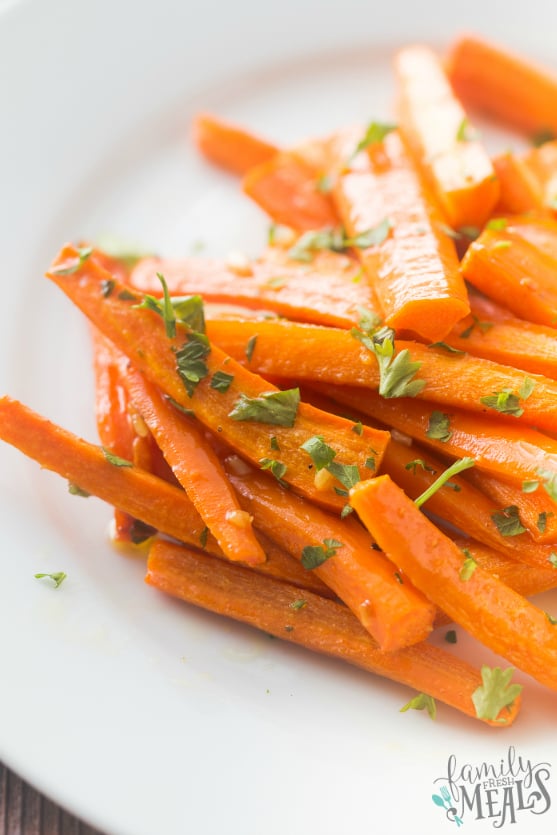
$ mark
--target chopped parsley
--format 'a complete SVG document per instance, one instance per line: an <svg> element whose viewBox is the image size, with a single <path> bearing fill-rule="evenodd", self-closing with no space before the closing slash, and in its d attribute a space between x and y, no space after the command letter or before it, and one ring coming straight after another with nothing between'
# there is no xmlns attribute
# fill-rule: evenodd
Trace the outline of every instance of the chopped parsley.
<svg viewBox="0 0 557 835"><path fill-rule="evenodd" d="M434 474L436 473L436 470L430 466L422 459L414 459L406 464L405 467L406 470L412 470L412 473L415 475L418 467L427 472Z"/></svg>
<svg viewBox="0 0 557 835"><path fill-rule="evenodd" d="M456 644L457 642L457 635L456 630L452 629L447 631L444 637L446 642L452 644Z"/></svg>
<svg viewBox="0 0 557 835"><path fill-rule="evenodd" d="M517 684L509 684L514 671L512 667L504 670L498 667L493 668L483 665L481 669L482 685L476 689L472 695L477 718L495 721L503 708L511 706L522 690L522 686ZM506 719L502 718L498 721L504 723Z"/></svg>
<svg viewBox="0 0 557 835"><path fill-rule="evenodd" d="M78 256L76 261L69 266L65 266L62 264L52 268L51 272L55 275L63 276L75 274L80 269L83 264L93 253L93 248L89 246L89 247L80 248L77 250Z"/></svg>
<svg viewBox="0 0 557 835"><path fill-rule="evenodd" d="M557 568L557 553L553 552L552 552L548 558L548 562L553 566L551 567Z"/></svg>
<svg viewBox="0 0 557 835"><path fill-rule="evenodd" d="M208 339L204 334L197 332L187 333L186 341L181 348L176 351L176 368L190 398L193 396L195 389L202 379L209 375L209 370L205 360L211 350Z"/></svg>
<svg viewBox="0 0 557 835"><path fill-rule="evenodd" d="M108 449L106 447L102 447L102 451L107 461L111 464L118 467L133 467L133 463L130 461L120 457L114 454Z"/></svg>
<svg viewBox="0 0 557 835"><path fill-rule="evenodd" d="M381 323L381 318L377 313L362 306L358 306L357 310L360 317L358 322L358 326L363 332L368 333L377 329L377 328Z"/></svg>
<svg viewBox="0 0 557 835"><path fill-rule="evenodd" d="M253 421L268 424L292 427L294 424L300 399L300 393L298 387L290 390L265 392L256 397L251 397L242 393L228 416L237 421Z"/></svg>
<svg viewBox="0 0 557 835"><path fill-rule="evenodd" d="M436 349L441 349L449 353L459 355L465 354L465 352L459 349L455 348L447 343L442 341L438 341L427 346L428 348L433 349L438 348Z"/></svg>
<svg viewBox="0 0 557 835"><path fill-rule="evenodd" d="M246 344L245 352L248 362L252 362L251 361L256 345L257 339L257 335L252 335L248 340Z"/></svg>
<svg viewBox="0 0 557 835"><path fill-rule="evenodd" d="M373 121L367 126L364 136L358 143L351 156L349 161L353 159L358 153L365 150L372 145L382 142L388 134L397 129L396 124Z"/></svg>
<svg viewBox="0 0 557 835"><path fill-rule="evenodd" d="M325 469L330 473L348 490L357 484L360 480L360 476L358 468L356 465L344 465L334 461Z"/></svg>
<svg viewBox="0 0 557 835"><path fill-rule="evenodd" d="M484 405L501 413L513 416L518 418L523 415L524 411L520 404L521 400L526 400L532 393L536 385L535 381L526 376L516 394L506 388L491 395L480 398L480 402Z"/></svg>
<svg viewBox="0 0 557 835"><path fill-rule="evenodd" d="M418 497L414 501L415 505L419 508L439 490L444 485L455 475L475 465L475 460L469 457L465 457L456 461L450 466ZM452 485L454 490L458 485Z"/></svg>
<svg viewBox="0 0 557 835"><path fill-rule="evenodd" d="M460 580L466 582L471 578L477 567L477 563L476 561L468 549L464 548L463 553L465 557L459 575Z"/></svg>
<svg viewBox="0 0 557 835"><path fill-rule="evenodd" d="M545 511L539 513L536 525L538 529L541 534L545 534L547 527L547 522L549 517L553 516L553 513Z"/></svg>
<svg viewBox="0 0 557 835"><path fill-rule="evenodd" d="M534 492L538 489L539 485L539 481L535 480L527 480L522 483L522 492L526 493L530 493Z"/></svg>
<svg viewBox="0 0 557 835"><path fill-rule="evenodd" d="M287 465L275 459L265 458L261 458L259 463L262 470L269 470L281 485L285 486L283 478L287 471Z"/></svg>
<svg viewBox="0 0 557 835"><path fill-rule="evenodd" d="M202 549L205 549L207 542L209 531L209 529L206 525L201 532L199 537L199 541Z"/></svg>
<svg viewBox="0 0 557 835"><path fill-rule="evenodd" d="M276 436L272 436L270 440L270 448L274 451L280 451L280 446L279 444Z"/></svg>
<svg viewBox="0 0 557 835"><path fill-rule="evenodd" d="M426 710L429 716L433 721L436 717L436 704L434 699L429 695L423 693L419 693L400 709L400 712L405 712L410 709L417 710Z"/></svg>
<svg viewBox="0 0 557 835"><path fill-rule="evenodd" d="M309 454L313 463L318 471L324 468L328 468L332 462L336 455L335 450L324 442L323 436L317 435L311 437L299 447Z"/></svg>
<svg viewBox="0 0 557 835"><path fill-rule="evenodd" d="M444 443L449 441L453 434L452 430L450 428L450 420L448 415L439 411L435 410L431 414L428 421L428 425L425 433L427 437L434 440L438 440Z"/></svg>
<svg viewBox="0 0 557 835"><path fill-rule="evenodd" d="M485 228L495 231L501 231L505 230L508 224L508 220L505 218L491 218L487 223Z"/></svg>
<svg viewBox="0 0 557 835"><path fill-rule="evenodd" d="M526 532L526 528L520 522L518 507L514 504L499 511L492 513L491 517L501 535L506 537L519 535Z"/></svg>
<svg viewBox="0 0 557 835"><path fill-rule="evenodd" d="M494 323L486 321L482 322L476 315L472 314L471 313L473 321L466 329L459 334L460 338L466 339L470 337L472 333L476 328L483 334L493 327Z"/></svg>
<svg viewBox="0 0 557 835"><path fill-rule="evenodd" d="M33 576L37 579L47 578L51 579L54 583L54 588L58 588L66 578L67 574L64 572L57 572L53 573L37 573Z"/></svg>
<svg viewBox="0 0 557 835"><path fill-rule="evenodd" d="M379 394L385 398L408 397L413 397L420 393L426 385L426 381L412 379L421 367L421 363L412 361L409 349L404 349L395 355L394 331L390 328L384 327L369 336L353 328L350 332L353 337L361 341L363 345L375 355L378 363L380 375Z"/></svg>
<svg viewBox="0 0 557 835"><path fill-rule="evenodd" d="M323 545L315 546L307 546L303 549L301 561L303 567L309 570L316 568L335 555L339 547L343 547L343 543L331 538L327 538L323 540Z"/></svg>
<svg viewBox="0 0 557 835"><path fill-rule="evenodd" d="M293 609L297 611L303 608L307 605L307 601L304 599L297 599L293 601L293 602L289 604L289 608Z"/></svg>
<svg viewBox="0 0 557 835"><path fill-rule="evenodd" d="M352 237L346 235L344 229L327 228L319 230L310 230L304 233L288 251L288 255L291 259L303 262L311 262L315 254L320 251L327 250L339 253L345 252L349 247L364 248L381 244L387 238L390 228L390 221L385 218L375 226L363 231Z"/></svg>
<svg viewBox="0 0 557 835"><path fill-rule="evenodd" d="M227 392L231 384L235 377L222 371L216 371L211 378L210 387L222 393Z"/></svg>
<svg viewBox="0 0 557 835"><path fill-rule="evenodd" d="M352 431L355 433L360 436L363 434L363 425L361 421L357 421L352 427Z"/></svg>
<svg viewBox="0 0 557 835"><path fill-rule="evenodd" d="M72 495L80 496L85 498L90 497L90 493L86 491L78 485L72 482L68 482L68 492Z"/></svg>

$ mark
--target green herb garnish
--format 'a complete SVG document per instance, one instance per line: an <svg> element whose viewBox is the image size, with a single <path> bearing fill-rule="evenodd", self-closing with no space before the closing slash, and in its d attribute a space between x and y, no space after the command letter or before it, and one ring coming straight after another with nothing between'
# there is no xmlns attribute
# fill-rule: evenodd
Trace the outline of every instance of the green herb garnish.
<svg viewBox="0 0 557 835"><path fill-rule="evenodd" d="M303 567L309 570L314 569L336 554L338 548L343 547L343 543L333 539L328 538L323 540L323 545L315 546L307 546L303 549L301 561Z"/></svg>
<svg viewBox="0 0 557 835"><path fill-rule="evenodd" d="M478 718L493 721L497 719L501 710L506 707L510 707L522 691L522 686L517 684L509 684L514 671L512 667L503 671L500 667L491 668L484 664L481 669L481 673L483 684L474 691L472 698ZM503 718L499 720L503 723L507 720Z"/></svg>
<svg viewBox="0 0 557 835"><path fill-rule="evenodd" d="M33 576L38 579L47 578L51 579L55 583L54 588L58 588L62 583L66 579L67 575L65 572L56 572L54 573L37 573Z"/></svg>
<svg viewBox="0 0 557 835"><path fill-rule="evenodd" d="M294 424L300 399L300 393L298 388L288 389L290 390L265 392L255 398L242 394L228 416L237 421L253 421L268 424L292 427Z"/></svg>
<svg viewBox="0 0 557 835"><path fill-rule="evenodd" d="M195 389L202 379L208 376L209 370L205 360L211 350L208 339L204 334L197 332L192 332L187 334L186 341L182 347L176 351L176 369L185 387L189 397L193 396Z"/></svg>
<svg viewBox="0 0 557 835"><path fill-rule="evenodd" d="M438 477L419 497L414 500L415 506L420 507L455 475L474 466L475 462L473 458L466 457L455 462L442 473Z"/></svg>
<svg viewBox="0 0 557 835"><path fill-rule="evenodd" d="M425 433L428 438L441 441L441 442L445 443L449 441L453 434L452 430L450 428L450 420L448 415L436 410L434 410L431 414L428 421L428 426Z"/></svg>
<svg viewBox="0 0 557 835"><path fill-rule="evenodd" d="M210 387L223 393L228 391L231 384L235 377L222 371L216 371L211 378Z"/></svg>
<svg viewBox="0 0 557 835"><path fill-rule="evenodd" d="M417 710L426 710L429 716L433 721L436 717L436 704L434 699L429 695L423 693L419 693L400 709L400 712L405 712L410 709Z"/></svg>
<svg viewBox="0 0 557 835"><path fill-rule="evenodd" d="M404 349L395 355L394 331L390 328L384 327L369 336L355 329L350 330L352 336L362 342L364 346L374 354L378 363L380 375L379 394L385 398L406 397L413 397L420 393L426 385L426 381L412 379L421 367L421 363L412 361L409 349Z"/></svg>
<svg viewBox="0 0 557 835"><path fill-rule="evenodd" d="M516 505L513 505L491 514L491 517L502 536L515 536L526 532L526 528L520 522L518 507Z"/></svg>

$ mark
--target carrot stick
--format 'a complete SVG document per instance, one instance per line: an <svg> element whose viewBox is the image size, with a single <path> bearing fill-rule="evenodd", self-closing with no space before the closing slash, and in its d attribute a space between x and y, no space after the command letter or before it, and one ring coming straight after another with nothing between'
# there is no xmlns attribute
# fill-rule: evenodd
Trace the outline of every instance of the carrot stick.
<svg viewBox="0 0 557 835"><path fill-rule="evenodd" d="M338 225L338 218L330 195L319 190L319 173L294 151L282 151L266 161L249 170L243 181L243 191L250 197L276 222L301 231L313 230Z"/></svg>
<svg viewBox="0 0 557 835"><path fill-rule="evenodd" d="M517 422L513 424L494 419L477 416L463 410L453 409L446 413L436 409L424 410L423 404L412 398L385 399L370 390L363 399L360 389L345 387L315 386L319 390L343 404L360 411L405 434L443 455L456 458L471 457L475 459L477 470L497 476L520 488L524 482L539 479L540 469L552 475L557 474L557 441Z"/></svg>
<svg viewBox="0 0 557 835"><path fill-rule="evenodd" d="M490 300L475 293L470 293L471 315L457 324L446 338L446 342L453 347L501 364L511 366L533 374L540 374L553 379L557 379L557 329L519 319L511 313Z"/></svg>
<svg viewBox="0 0 557 835"><path fill-rule="evenodd" d="M329 252L316 253L311 263L298 262L285 255L273 254L272 258L252 262L246 270L248 274L239 274L222 261L198 258L172 259L144 259L135 267L130 278L130 285L140 291L160 296L163 292L156 272L164 275L172 295L188 295L198 293L208 302L239 304L254 309L271 310L292 320L349 328L357 323L361 315L359 308L371 308L369 292L362 278L360 264L345 255Z"/></svg>
<svg viewBox="0 0 557 835"><path fill-rule="evenodd" d="M538 181L523 159L511 151L506 151L493 158L492 163L499 182L499 198L495 209L495 213L520 213L542 208L543 202L542 190Z"/></svg>
<svg viewBox="0 0 557 835"><path fill-rule="evenodd" d="M506 305L515 315L543 325L552 326L557 322L557 286L555 282L556 261L544 255L531 244L505 230L501 231L486 229L469 247L462 263L462 271L467 280L479 290L502 305Z"/></svg>
<svg viewBox="0 0 557 835"><path fill-rule="evenodd" d="M492 162L468 121L465 111L453 92L439 58L430 48L418 45L403 48L396 53L394 63L397 80L399 127L415 158L431 185L451 225L456 229L465 226L482 226L490 216L499 196L499 185Z"/></svg>
<svg viewBox="0 0 557 835"><path fill-rule="evenodd" d="M251 168L271 158L277 151L276 146L238 126L229 123L209 114L198 114L194 120L193 131L194 141L203 155L212 162L233 173L242 176Z"/></svg>
<svg viewBox="0 0 557 835"><path fill-rule="evenodd" d="M152 433L170 466L228 559L253 564L265 562L265 554L257 540L252 529L250 516L242 511L232 488L225 475L219 460L193 419L177 411L159 391L140 374L130 369L126 382L131 399Z"/></svg>
<svg viewBox="0 0 557 835"><path fill-rule="evenodd" d="M245 364L245 343L257 333L256 347L250 361L250 368L260 374L309 381L361 387L377 390L380 382L379 368L375 355L350 334L342 330L275 320L260 322L233 320L214 320L208 323L208 333L211 339L232 357ZM438 347L402 340L395 340L395 356L406 350L412 362L420 363L415 380L423 380L426 386L415 395L420 400L433 401L445 407L455 407L481 413L490 407L495 415L509 421L520 421L550 432L557 432L557 417L553 406L557 399L557 381L538 375L527 376L520 370L467 354L453 353L443 344ZM513 410L509 401L504 405L493 400L494 392L514 392L517 398L526 382L525 398L519 397Z"/></svg>
<svg viewBox="0 0 557 835"><path fill-rule="evenodd" d="M360 246L357 251L368 280L382 307L386 323L396 330L410 331L432 341L442 340L454 324L469 312L466 290L458 269L458 263L453 241L446 233L444 219L435 201L416 171L398 133L394 131L386 136L379 150L370 153L368 170L353 170L339 177L333 193L339 215L350 237L355 239L372 229L385 228L386 236L382 242L368 247Z"/></svg>
<svg viewBox="0 0 557 835"><path fill-rule="evenodd" d="M393 651L424 639L430 633L435 611L404 579L396 575L396 570L381 553L373 549L368 535L355 519L338 519L274 484L263 476L230 459L227 463L227 472L244 508L253 516L255 525L296 559L307 561L307 548L320 549L323 560L313 570L347 605L384 650ZM327 558L327 543L337 543Z"/></svg>
<svg viewBox="0 0 557 835"><path fill-rule="evenodd" d="M484 644L550 688L557 689L557 632L545 613L479 566L463 577L464 555L455 543L439 531L435 526L387 475L359 483L351 491L351 502L366 526L389 557L407 573L421 590L456 622Z"/></svg>
<svg viewBox="0 0 557 835"><path fill-rule="evenodd" d="M348 471L351 477L361 476L371 460L377 466L389 438L388 433L363 427L361 434L354 431L354 423L298 402L298 392L294 389L277 398L278 389L241 366L215 346L207 344L178 325L176 337L167 337L163 319L152 310L137 307L140 298L118 283L91 258L81 261L77 250L67 246L48 275L116 346L131 358L134 365L182 407L192 409L202 424L256 465L280 468L282 480L291 485L299 492L330 508L341 509L345 502L335 490L340 488L335 478L325 485L315 480L315 473L308 469L307 453L300 447L314 436L319 436L334 451L337 465L356 469ZM192 386L187 375L193 372L200 380ZM185 371L179 369L180 354L184 357ZM190 363L190 345L196 362ZM108 295L105 290L108 285L112 289Z"/></svg>
<svg viewBox="0 0 557 835"><path fill-rule="evenodd" d="M262 577L232 564L220 564L208 557L201 557L187 549L158 541L149 554L146 582L153 587L193 604L243 622L276 636L329 656L336 657L369 671L407 685L454 707L469 716L476 717L471 694L481 685L480 675L467 663L432 645L422 643L394 653L384 653L347 608L307 592L301 597L297 588ZM520 703L518 698L501 718L507 726L516 718ZM492 725L497 727L504 723L488 721Z"/></svg>
<svg viewBox="0 0 557 835"><path fill-rule="evenodd" d="M522 215L516 215L504 218L499 218L493 221L496 225L502 225L504 231L529 243L545 256L557 261L557 220L553 217L538 211ZM554 148L557 152L557 142Z"/></svg>
<svg viewBox="0 0 557 835"><path fill-rule="evenodd" d="M554 73L522 56L475 36L468 35L458 39L449 52L447 63L448 74L457 95L467 103L484 111L492 117L531 136L543 131L550 130L557 134L557 117L555 111L555 102L557 98L557 77Z"/></svg>

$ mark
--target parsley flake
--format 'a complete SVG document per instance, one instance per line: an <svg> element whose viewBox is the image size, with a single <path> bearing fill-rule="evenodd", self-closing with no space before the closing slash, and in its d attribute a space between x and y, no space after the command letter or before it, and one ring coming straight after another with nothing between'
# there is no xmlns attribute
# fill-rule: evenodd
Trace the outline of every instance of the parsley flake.
<svg viewBox="0 0 557 835"><path fill-rule="evenodd" d="M223 393L227 392L231 384L235 377L222 371L218 371L213 374L210 384L210 387L218 391Z"/></svg>
<svg viewBox="0 0 557 835"><path fill-rule="evenodd" d="M90 497L90 493L86 491L78 485L72 482L68 482L68 492L72 495L74 495L86 498Z"/></svg>
<svg viewBox="0 0 557 835"><path fill-rule="evenodd" d="M65 266L61 264L51 269L51 272L55 275L63 276L75 274L81 267L86 260L93 254L93 247L86 247L77 249L78 255L77 259L69 266Z"/></svg>
<svg viewBox="0 0 557 835"><path fill-rule="evenodd" d="M515 536L526 532L526 528L520 522L518 507L516 505L512 505L499 511L492 513L491 517L502 536Z"/></svg>
<svg viewBox="0 0 557 835"><path fill-rule="evenodd" d="M324 442L323 436L317 435L311 437L299 447L309 454L313 463L318 471L329 466L332 462L336 455L335 450Z"/></svg>
<svg viewBox="0 0 557 835"><path fill-rule="evenodd" d="M318 567L336 554L338 548L343 547L343 543L331 538L327 538L323 540L323 545L315 546L307 546L303 549L302 554L301 562L304 568L311 570Z"/></svg>
<svg viewBox="0 0 557 835"><path fill-rule="evenodd" d="M541 534L545 534L547 527L547 522L550 517L554 515L553 513L545 511L539 513L538 518L536 524L538 529Z"/></svg>
<svg viewBox="0 0 557 835"><path fill-rule="evenodd" d="M163 295L162 312L167 338L174 338L176 335L176 316L165 278L161 273L157 272L157 277L161 283L163 290Z"/></svg>
<svg viewBox="0 0 557 835"><path fill-rule="evenodd" d="M395 355L394 331L390 328L384 327L369 336L355 329L350 330L352 336L362 342L364 346L374 354L378 363L380 375L379 394L385 398L408 397L415 397L422 391L426 384L426 380L416 380L412 379L421 367L421 363L412 361L409 349L404 349Z"/></svg>
<svg viewBox="0 0 557 835"><path fill-rule="evenodd" d="M429 695L423 693L419 693L400 709L400 712L405 712L410 709L417 710L426 710L429 716L433 721L436 717L436 704L434 699Z"/></svg>
<svg viewBox="0 0 557 835"><path fill-rule="evenodd" d="M293 601L293 602L289 604L289 608L296 610L299 610L303 608L307 605L307 601L304 599L298 599Z"/></svg>
<svg viewBox="0 0 557 835"><path fill-rule="evenodd" d="M382 244L388 237L391 226L389 218L385 218L376 225L362 232L353 237L346 237L344 240L344 247L354 247L364 249Z"/></svg>
<svg viewBox="0 0 557 835"><path fill-rule="evenodd" d="M228 416L237 421L253 421L268 424L292 427L294 424L300 399L300 393L298 388L288 389L290 390L265 392L254 398L242 393Z"/></svg>
<svg viewBox="0 0 557 835"><path fill-rule="evenodd" d="M211 350L207 337L203 333L193 332L187 334L186 341L182 347L176 351L176 369L183 383L190 398L193 396L195 389L202 379L208 376L209 370L205 360Z"/></svg>
<svg viewBox="0 0 557 835"><path fill-rule="evenodd" d="M59 588L63 581L66 579L67 575L65 572L56 572L54 573L37 573L33 576L37 579L47 578L51 579L54 583L54 588Z"/></svg>
<svg viewBox="0 0 557 835"><path fill-rule="evenodd" d="M411 470L415 476L418 466L419 467L426 472L434 474L436 473L436 470L430 466L422 459L414 459L406 464L405 467L406 470Z"/></svg>
<svg viewBox="0 0 557 835"><path fill-rule="evenodd" d="M514 671L512 667L503 671L500 667L491 668L484 664L481 669L482 685L476 689L472 695L477 718L495 721L503 708L511 706L522 691L522 686L517 684L509 684ZM503 723L507 720L503 718L499 720Z"/></svg>
<svg viewBox="0 0 557 835"><path fill-rule="evenodd" d="M285 482L282 480L287 471L287 465L275 459L263 458L258 461L262 470L269 470L281 485L285 486Z"/></svg>
<svg viewBox="0 0 557 835"><path fill-rule="evenodd" d="M505 218L491 218L487 223L485 228L495 231L501 231L505 230L508 224L508 220Z"/></svg>
<svg viewBox="0 0 557 835"><path fill-rule="evenodd" d="M464 548L463 552L465 556L459 575L460 580L466 582L471 578L475 571L477 567L477 563L476 561L468 549Z"/></svg>
<svg viewBox="0 0 557 835"><path fill-rule="evenodd" d="M272 436L270 440L270 448L274 451L280 451L280 446L276 436Z"/></svg>
<svg viewBox="0 0 557 835"><path fill-rule="evenodd" d="M557 568L557 553L553 552L552 552L548 558L548 562L555 568Z"/></svg>
<svg viewBox="0 0 557 835"><path fill-rule="evenodd" d="M372 145L382 142L388 134L397 129L397 124L372 121L367 127L364 135L357 145L350 158L351 160L359 153Z"/></svg>
<svg viewBox="0 0 557 835"><path fill-rule="evenodd" d="M493 327L494 323L487 321L482 322L475 314L471 314L473 320L472 324L459 334L460 338L465 339L469 338L473 332L476 328L483 334Z"/></svg>
<svg viewBox="0 0 557 835"><path fill-rule="evenodd" d="M325 468L348 490L357 484L360 480L360 476L358 468L356 465L343 465L334 461Z"/></svg>
<svg viewBox="0 0 557 835"><path fill-rule="evenodd" d="M381 318L377 313L362 306L358 306L357 310L360 317L358 321L358 326L363 332L368 334L376 329L381 323Z"/></svg>
<svg viewBox="0 0 557 835"><path fill-rule="evenodd" d="M252 362L251 361L256 345L257 339L257 335L252 335L248 340L246 344L245 352L248 362Z"/></svg>
<svg viewBox="0 0 557 835"><path fill-rule="evenodd" d="M428 348L433 349L437 348L445 351L445 352L457 355L462 355L467 353L459 349L455 348L447 343L442 341L438 341L427 346Z"/></svg>
<svg viewBox="0 0 557 835"><path fill-rule="evenodd" d="M199 537L199 541L202 549L205 549L206 547L209 531L209 529L206 525L201 532Z"/></svg>
<svg viewBox="0 0 557 835"><path fill-rule="evenodd" d="M111 464L118 467L133 467L133 463L130 461L120 457L114 454L108 449L106 447L102 447L102 451L107 461Z"/></svg>
<svg viewBox="0 0 557 835"><path fill-rule="evenodd" d="M428 425L425 433L427 437L434 440L438 440L444 443L449 441L453 434L452 430L450 428L450 420L448 415L436 410L434 410L431 414L428 421Z"/></svg>
<svg viewBox="0 0 557 835"><path fill-rule="evenodd" d="M557 618L553 617L551 614L546 611L544 612L546 616L546 617L551 625L557 625Z"/></svg>
<svg viewBox="0 0 557 835"><path fill-rule="evenodd" d="M524 481L522 484L522 492L526 493L530 493L534 492L538 489L539 485L539 481L535 480L531 480L529 481Z"/></svg>

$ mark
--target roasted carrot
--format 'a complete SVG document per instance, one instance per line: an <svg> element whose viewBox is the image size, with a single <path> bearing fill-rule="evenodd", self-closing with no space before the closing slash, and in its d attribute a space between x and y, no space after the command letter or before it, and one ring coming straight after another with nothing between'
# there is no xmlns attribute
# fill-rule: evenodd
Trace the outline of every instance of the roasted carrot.
<svg viewBox="0 0 557 835"><path fill-rule="evenodd" d="M555 102L557 98L557 76L549 70L520 55L473 35L468 35L458 39L451 48L447 60L447 72L457 94L466 103L484 111L492 117L515 128L532 137L542 131L550 130L557 134L557 117L555 111Z"/></svg>
<svg viewBox="0 0 557 835"><path fill-rule="evenodd" d="M209 114L197 114L193 124L193 133L194 141L199 149L210 161L235 174L242 176L251 168L273 157L277 150L276 146L241 127L224 121L217 117Z"/></svg>
<svg viewBox="0 0 557 835"><path fill-rule="evenodd" d="M273 635L407 685L476 718L472 695L482 683L479 673L469 664L434 646L424 643L393 653L383 652L350 611L337 603L307 592L302 597L298 588L261 577L239 566L220 564L208 557L201 558L190 550L158 541L149 554L146 582L157 589L193 604L246 623ZM508 725L515 719L521 702L519 698L496 721L486 720L493 726Z"/></svg>
<svg viewBox="0 0 557 835"><path fill-rule="evenodd" d="M557 441L550 437L517 422L513 424L472 414L456 408L446 412L433 408L424 410L423 403L412 398L387 399L370 390L363 399L360 389L345 387L317 386L316 388L341 403L362 412L420 442L441 454L455 458L474 457L477 470L497 476L520 488L524 482L540 478L540 471L544 471L546 480L557 473Z"/></svg>
<svg viewBox="0 0 557 835"><path fill-rule="evenodd" d="M334 487L340 488L337 479L324 486L316 482L301 445L317 435L334 450L338 464L362 475L371 460L378 465L389 438L387 433L364 427L361 434L354 431L353 423L300 403L298 389L292 389L283 394L261 377L245 369L202 336L197 336L179 324L173 338L166 335L163 319L151 309L138 308L141 298L113 280L91 257L83 261L75 248L66 246L48 275L116 346L129 356L135 366L183 408L193 409L200 422L255 464L281 470L280 478L301 493L330 508L341 509L345 503Z"/></svg>
<svg viewBox="0 0 557 835"><path fill-rule="evenodd" d="M469 312L466 290L459 271L454 242L447 233L445 220L435 200L416 170L397 131L392 131L369 157L368 170L351 170L338 177L333 193L339 215L351 239L361 242L356 251L365 270L368 281L381 306L387 324L397 330L410 331L432 341L440 340L448 333L453 325ZM384 233L375 245L365 246L367 236L373 229L376 235L383 228Z"/></svg>
<svg viewBox="0 0 557 835"><path fill-rule="evenodd" d="M553 141L545 142L538 147L534 147L524 155L523 160L524 164L535 180L540 192L540 200L539 205L553 211L557 208L557 142L554 137Z"/></svg>
<svg viewBox="0 0 557 835"><path fill-rule="evenodd" d="M389 557L402 568L421 590L456 622L484 644L548 687L557 690L557 631L545 612L535 606L479 566L465 565L465 556L455 543L441 532L387 475L359 483L351 491L351 502L366 526Z"/></svg>
<svg viewBox="0 0 557 835"><path fill-rule="evenodd" d="M285 491L268 479L230 458L226 464L229 476L240 498L240 503L254 518L254 524L290 554L309 567L315 554L315 572L347 605L384 650L394 651L424 639L430 633L435 611L405 580L402 584L394 566L387 561L381 553L373 549L369 536L356 520L348 518L342 520L334 517L289 492Z"/></svg>
<svg viewBox="0 0 557 835"><path fill-rule="evenodd" d="M467 351L474 355L535 374L540 374L553 379L557 379L557 330L548 326L536 324L516 317L509 311L488 299L475 293L470 293L471 315L457 324L446 338L447 343L458 350Z"/></svg>
<svg viewBox="0 0 557 835"><path fill-rule="evenodd" d="M329 383L377 390L381 380L376 356L351 334L342 330L275 320L260 322L232 320L216 320L208 323L208 333L212 341L237 360L245 363L245 343L257 334L257 343L250 361L250 368L263 376L294 378L301 381ZM552 408L557 399L557 382L538 374L527 376L523 371L464 353L453 353L445 344L426 346L412 341L396 340L394 357L406 351L410 360L418 364L415 379L423 381L425 387L415 395L422 400L433 401L445 408L453 406L480 413L491 412L505 420L523 422L557 434L557 416ZM515 393L499 402L496 393Z"/></svg>
<svg viewBox="0 0 557 835"><path fill-rule="evenodd" d="M172 406L156 387L137 372L129 370L126 384L131 400L147 424L178 480L182 485L227 558L249 564L265 562L265 554L254 535L249 514L242 510L217 456L192 418L185 415Z"/></svg>
<svg viewBox="0 0 557 835"><path fill-rule="evenodd" d="M500 226L505 231L531 244L543 254L553 260L557 260L557 220L551 216L539 211L493 219L491 223L496 226Z"/></svg>
<svg viewBox="0 0 557 835"><path fill-rule="evenodd" d="M129 284L140 291L159 296L163 293L157 272L164 275L172 295L188 295L198 293L208 302L236 304L265 311L273 311L292 320L349 328L356 324L361 316L360 308L371 309L372 302L358 263L345 255L326 251L316 253L310 263L296 261L283 252L275 250L262 260L252 261L242 272L216 259L189 258L181 259L144 259L134 268Z"/></svg>
<svg viewBox="0 0 557 835"><path fill-rule="evenodd" d="M439 58L433 50L425 46L416 45L403 48L396 53L394 63L397 82L397 103L399 118L399 128L431 185L452 227L456 229L465 226L482 226L489 217L499 197L499 185L492 162L469 122L465 111L452 89Z"/></svg>
<svg viewBox="0 0 557 835"><path fill-rule="evenodd" d="M557 321L557 286L555 282L556 261L546 256L530 243L505 230L486 229L469 247L462 263L462 271L467 280L479 290L502 305L506 305L517 316L542 325L553 326Z"/></svg>
<svg viewBox="0 0 557 835"><path fill-rule="evenodd" d="M329 194L319 190L319 172L294 151L281 151L268 160L249 170L243 181L243 190L250 197L276 222L300 231L314 230L338 225L338 218L332 201Z"/></svg>
<svg viewBox="0 0 557 835"><path fill-rule="evenodd" d="M495 209L495 213L520 213L542 208L543 202L542 190L536 177L521 157L511 151L507 150L493 158L492 163L499 182L499 198Z"/></svg>

